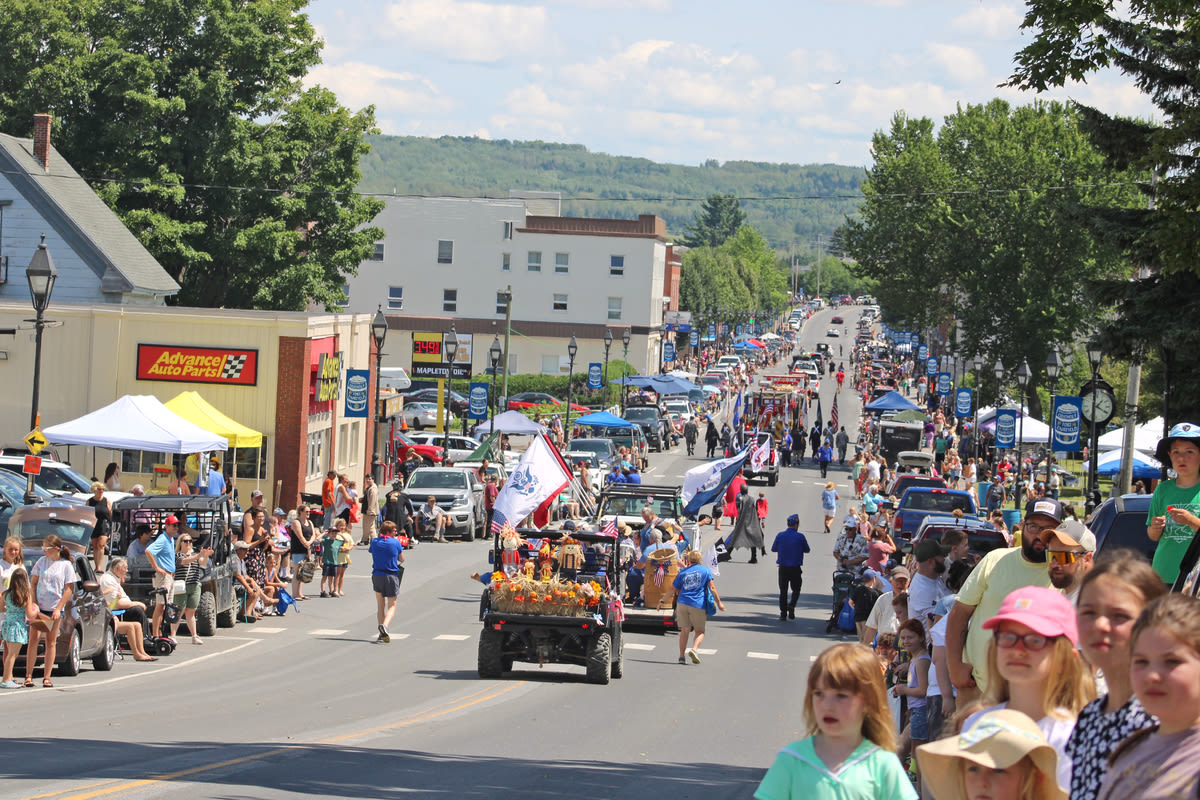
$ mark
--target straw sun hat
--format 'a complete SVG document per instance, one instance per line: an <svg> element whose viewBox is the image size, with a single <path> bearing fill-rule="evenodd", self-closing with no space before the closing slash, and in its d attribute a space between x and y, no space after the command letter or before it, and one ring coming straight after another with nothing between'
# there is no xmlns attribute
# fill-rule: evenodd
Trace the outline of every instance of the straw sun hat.
<svg viewBox="0 0 1200 800"><path fill-rule="evenodd" d="M1007 769L1028 755L1036 767L1045 777L1042 797L1048 800L1068 800L1068 795L1059 786L1057 780L1057 754L1034 722L1023 713L1007 709L1000 709L982 715L972 727L959 735L922 745L916 750L923 780L936 798L953 798L962 795L957 759L963 759L989 769Z"/></svg>

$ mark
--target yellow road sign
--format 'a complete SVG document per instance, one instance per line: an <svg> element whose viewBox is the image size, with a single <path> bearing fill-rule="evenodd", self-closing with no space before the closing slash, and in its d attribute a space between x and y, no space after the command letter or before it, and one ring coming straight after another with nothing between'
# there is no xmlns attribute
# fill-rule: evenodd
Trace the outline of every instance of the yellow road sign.
<svg viewBox="0 0 1200 800"><path fill-rule="evenodd" d="M27 445L30 452L35 455L48 445L48 441L39 429L35 428L26 436L24 440Z"/></svg>

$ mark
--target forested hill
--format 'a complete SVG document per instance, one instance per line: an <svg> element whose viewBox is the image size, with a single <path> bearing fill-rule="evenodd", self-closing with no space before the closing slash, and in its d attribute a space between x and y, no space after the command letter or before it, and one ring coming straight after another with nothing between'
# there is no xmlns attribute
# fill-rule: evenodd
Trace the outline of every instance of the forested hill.
<svg viewBox="0 0 1200 800"><path fill-rule="evenodd" d="M372 152L363 159L363 191L395 194L506 197L510 189L557 191L563 195L563 215L634 219L639 214L655 214L666 219L671 236L682 236L704 198L713 193L731 193L740 198L795 198L799 199L741 200L749 222L764 234L773 247L783 250L794 242L798 250L810 248L819 233L827 238L859 205L856 199L810 199L806 198L857 198L864 175L863 168L832 165L805 165L736 161L690 166L659 163L644 159L594 153L580 145L454 137L369 136Z"/></svg>

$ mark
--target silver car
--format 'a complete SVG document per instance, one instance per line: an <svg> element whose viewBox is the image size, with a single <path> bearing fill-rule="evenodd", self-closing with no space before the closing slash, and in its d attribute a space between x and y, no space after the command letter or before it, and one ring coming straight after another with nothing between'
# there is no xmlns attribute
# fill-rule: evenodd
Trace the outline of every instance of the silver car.
<svg viewBox="0 0 1200 800"><path fill-rule="evenodd" d="M436 504L450 518L445 531L449 535L458 535L466 541L473 541L477 534L481 536L485 533L486 515L482 500L482 485L473 471L456 468L421 467L411 474L405 487L405 492L418 509L426 503L428 497L432 496Z"/></svg>
<svg viewBox="0 0 1200 800"><path fill-rule="evenodd" d="M403 418L410 429L415 430L436 427L437 421L437 405L433 403L415 401L405 403L403 411Z"/></svg>

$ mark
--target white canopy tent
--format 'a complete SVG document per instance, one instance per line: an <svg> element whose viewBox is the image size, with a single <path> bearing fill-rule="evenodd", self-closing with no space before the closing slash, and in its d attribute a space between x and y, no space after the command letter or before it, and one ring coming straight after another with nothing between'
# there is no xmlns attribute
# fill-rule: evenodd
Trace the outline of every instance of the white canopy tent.
<svg viewBox="0 0 1200 800"><path fill-rule="evenodd" d="M546 428L518 411L507 411L497 415L492 421L484 422L474 428L474 432L477 437L482 434L490 434L494 430L508 434L534 434L544 432Z"/></svg>
<svg viewBox="0 0 1200 800"><path fill-rule="evenodd" d="M1020 440L1026 444L1043 444L1050 442L1050 429L1048 425L1027 415L1018 414L1016 431L1020 432ZM994 418L996 413L994 407L980 411L979 420L981 430L995 430Z"/></svg>
<svg viewBox="0 0 1200 800"><path fill-rule="evenodd" d="M1135 426L1134 433L1134 449L1147 454L1153 455L1163 434L1163 417L1156 417L1140 425ZM1100 436L1097 441L1097 448L1100 452L1123 448L1125 428L1121 427Z"/></svg>
<svg viewBox="0 0 1200 800"><path fill-rule="evenodd" d="M227 438L199 427L171 411L155 397L144 395L125 395L107 406L73 420L45 428L42 432L50 442L57 444L80 445L118 450L141 450L166 453L186 454L228 449Z"/></svg>

